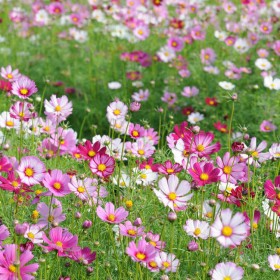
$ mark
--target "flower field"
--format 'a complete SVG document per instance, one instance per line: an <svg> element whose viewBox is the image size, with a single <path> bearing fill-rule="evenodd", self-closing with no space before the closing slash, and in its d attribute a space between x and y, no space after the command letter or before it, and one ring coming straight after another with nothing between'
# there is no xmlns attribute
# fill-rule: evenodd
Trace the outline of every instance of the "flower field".
<svg viewBox="0 0 280 280"><path fill-rule="evenodd" d="M280 71L280 0L254 0L82 0L78 1L0 0L0 280L45 280L122 279L199 280L280 279L280 274Z"/></svg>

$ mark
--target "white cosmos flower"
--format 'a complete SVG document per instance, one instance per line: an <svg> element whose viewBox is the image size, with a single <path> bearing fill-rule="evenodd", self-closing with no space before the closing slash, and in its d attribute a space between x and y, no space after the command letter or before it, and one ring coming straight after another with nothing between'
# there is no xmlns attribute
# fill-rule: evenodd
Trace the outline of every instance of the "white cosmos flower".
<svg viewBox="0 0 280 280"><path fill-rule="evenodd" d="M197 112L195 112L191 113L188 117L188 122L192 123L190 124L195 124L200 121L204 119L204 115Z"/></svg>
<svg viewBox="0 0 280 280"><path fill-rule="evenodd" d="M237 39L234 45L234 49L238 52L242 54L243 53L247 52L249 49L249 45L246 39L238 38L240 39Z"/></svg>
<svg viewBox="0 0 280 280"><path fill-rule="evenodd" d="M263 58L258 58L255 62L256 67L257 67L261 70L267 71L268 70L273 66L271 64L267 59Z"/></svg>
<svg viewBox="0 0 280 280"><path fill-rule="evenodd" d="M271 76L266 76L264 79L264 86L272 90L279 90L280 88L280 79L278 78L273 79L273 77Z"/></svg>
<svg viewBox="0 0 280 280"><path fill-rule="evenodd" d="M219 86L222 88L226 90L231 90L235 88L235 85L229 82L223 81L221 82L219 82Z"/></svg>
<svg viewBox="0 0 280 280"><path fill-rule="evenodd" d="M121 88L121 83L120 83L116 81L112 81L114 82L109 82L108 84L108 88L113 90Z"/></svg>

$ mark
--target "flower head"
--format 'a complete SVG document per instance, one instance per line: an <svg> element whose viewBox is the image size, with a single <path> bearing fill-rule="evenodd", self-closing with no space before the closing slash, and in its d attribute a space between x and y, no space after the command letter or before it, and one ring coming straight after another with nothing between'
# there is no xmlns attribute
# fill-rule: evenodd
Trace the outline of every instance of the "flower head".
<svg viewBox="0 0 280 280"><path fill-rule="evenodd" d="M115 209L114 205L110 202L105 204L105 209L104 209L100 206L98 206L96 212L99 218L104 221L113 224L118 224L122 222L127 218L128 214L128 212L122 207L120 207L115 210Z"/></svg>

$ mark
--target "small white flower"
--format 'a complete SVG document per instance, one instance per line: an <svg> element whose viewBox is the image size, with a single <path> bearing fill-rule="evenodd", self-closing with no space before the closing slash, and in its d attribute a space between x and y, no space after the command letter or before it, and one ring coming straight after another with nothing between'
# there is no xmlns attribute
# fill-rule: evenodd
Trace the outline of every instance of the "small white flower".
<svg viewBox="0 0 280 280"><path fill-rule="evenodd" d="M175 52L167 47L168 46L165 46L161 48L157 54L162 61L167 63L168 62L169 62L175 58L176 56Z"/></svg>
<svg viewBox="0 0 280 280"><path fill-rule="evenodd" d="M261 70L267 71L268 70L273 66L271 64L267 59L263 58L258 58L255 62L256 67L257 67Z"/></svg>
<svg viewBox="0 0 280 280"><path fill-rule="evenodd" d="M280 79L278 78L273 79L273 77L271 76L266 76L264 79L264 86L272 90L279 90L280 88Z"/></svg>
<svg viewBox="0 0 280 280"><path fill-rule="evenodd" d="M224 41L226 39L227 35L227 33L223 31L217 31L217 29L214 33L215 38L216 38L220 41Z"/></svg>
<svg viewBox="0 0 280 280"><path fill-rule="evenodd" d="M197 112L195 112L191 113L188 117L188 122L192 123L190 124L195 124L200 121L204 119L204 115Z"/></svg>
<svg viewBox="0 0 280 280"><path fill-rule="evenodd" d="M120 83L116 81L112 81L114 82L109 82L108 85L109 89L115 90L121 88L121 83Z"/></svg>
<svg viewBox="0 0 280 280"><path fill-rule="evenodd" d="M232 83L224 81L220 82L219 81L219 86L224 89L227 90L231 90L235 88L235 84L234 86Z"/></svg>
<svg viewBox="0 0 280 280"><path fill-rule="evenodd" d="M247 52L249 49L249 45L246 39L238 38L240 39L237 39L234 45L235 50L240 53L242 54L243 53Z"/></svg>

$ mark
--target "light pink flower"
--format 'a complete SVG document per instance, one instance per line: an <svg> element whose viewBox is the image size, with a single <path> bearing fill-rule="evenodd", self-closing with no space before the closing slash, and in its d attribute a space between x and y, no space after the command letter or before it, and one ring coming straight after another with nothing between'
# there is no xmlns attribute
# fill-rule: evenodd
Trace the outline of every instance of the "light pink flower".
<svg viewBox="0 0 280 280"><path fill-rule="evenodd" d="M137 227L133 225L130 221L126 221L124 224L120 224L119 226L120 232L121 235L126 236L133 238L135 238L142 235L144 230L144 227Z"/></svg>
<svg viewBox="0 0 280 280"><path fill-rule="evenodd" d="M154 247L150 244L145 241L146 240L140 239L137 245L133 241L129 243L129 245L126 249L126 253L130 256L133 261L142 263L146 263L153 259L155 257L156 253L156 251Z"/></svg>
<svg viewBox="0 0 280 280"><path fill-rule="evenodd" d="M22 99L25 99L29 97L38 91L34 81L33 81L26 77L23 76L13 82L12 87L12 93Z"/></svg>
<svg viewBox="0 0 280 280"><path fill-rule="evenodd" d="M115 210L115 209L114 205L110 202L105 204L105 209L104 209L100 206L98 206L96 212L99 218L104 221L113 224L118 224L122 222L127 218L128 214L128 212L122 207L120 207Z"/></svg>
<svg viewBox="0 0 280 280"><path fill-rule="evenodd" d="M210 227L208 223L204 221L188 219L183 227L187 234L195 238L207 239L210 235Z"/></svg>
<svg viewBox="0 0 280 280"><path fill-rule="evenodd" d="M244 270L240 267L235 264L236 263L230 262L225 262L227 263L222 262L217 264L211 274L211 280L219 280L223 279L240 280L242 279L244 274Z"/></svg>
<svg viewBox="0 0 280 280"><path fill-rule="evenodd" d="M161 270L167 273L168 272L176 272L178 268L179 264L179 261L174 254L167 254L166 252L160 251L162 252L158 252L155 258L155 261L160 269Z"/></svg>

